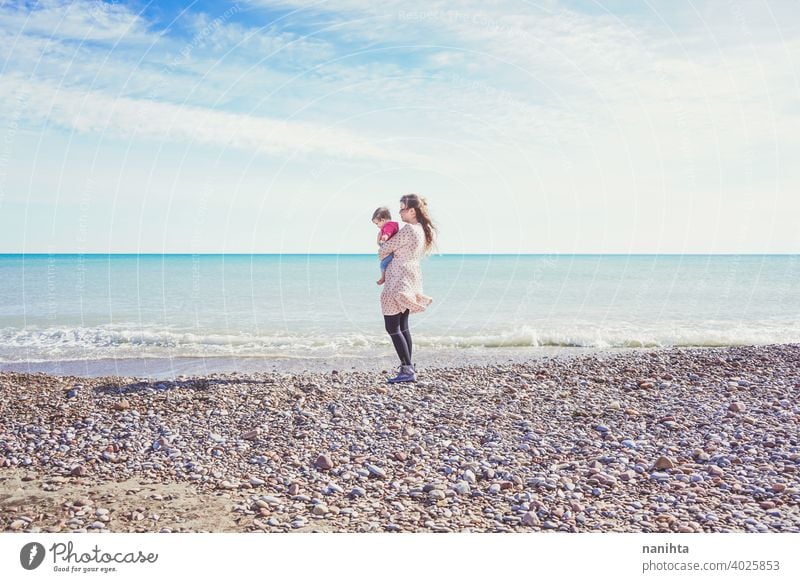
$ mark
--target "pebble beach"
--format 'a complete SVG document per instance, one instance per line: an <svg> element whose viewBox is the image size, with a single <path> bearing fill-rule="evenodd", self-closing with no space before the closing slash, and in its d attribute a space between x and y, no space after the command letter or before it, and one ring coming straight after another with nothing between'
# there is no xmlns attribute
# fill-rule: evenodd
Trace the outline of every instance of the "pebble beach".
<svg viewBox="0 0 800 582"><path fill-rule="evenodd" d="M557 356L495 364L420 366L417 384L386 385L388 370L335 370L223 373L166 380L120 377L87 378L11 372L0 372L0 529L19 532L676 532L800 532L800 343L763 346L649 349Z"/></svg>

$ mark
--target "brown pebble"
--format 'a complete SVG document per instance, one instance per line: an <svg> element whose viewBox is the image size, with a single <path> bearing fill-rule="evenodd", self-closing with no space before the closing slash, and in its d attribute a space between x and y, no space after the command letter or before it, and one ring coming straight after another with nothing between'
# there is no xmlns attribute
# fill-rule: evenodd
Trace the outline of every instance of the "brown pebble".
<svg viewBox="0 0 800 582"><path fill-rule="evenodd" d="M675 467L675 462L671 459L665 456L660 456L656 461L653 468L660 470L671 469Z"/></svg>
<svg viewBox="0 0 800 582"><path fill-rule="evenodd" d="M315 462L315 466L319 469L324 470L330 470L333 466L333 461L329 455L321 454Z"/></svg>
<svg viewBox="0 0 800 582"><path fill-rule="evenodd" d="M528 526L536 526L540 525L540 521L537 515L533 512L529 511L524 514L522 518L522 524Z"/></svg>

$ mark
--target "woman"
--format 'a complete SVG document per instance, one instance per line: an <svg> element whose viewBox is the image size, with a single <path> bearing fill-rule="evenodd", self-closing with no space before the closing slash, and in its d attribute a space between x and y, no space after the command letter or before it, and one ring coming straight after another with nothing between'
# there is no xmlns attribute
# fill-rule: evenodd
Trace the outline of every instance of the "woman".
<svg viewBox="0 0 800 582"><path fill-rule="evenodd" d="M431 298L423 294L420 261L424 254L429 252L433 244L435 229L429 216L425 199L414 194L403 195L400 201L400 217L405 224L392 238L380 245L379 255L381 259L394 252L394 257L385 270L385 284L381 294L381 304L386 330L389 334L401 362L399 374L395 377L388 380L389 383L408 382L416 381L415 369L411 359L412 343L408 322L409 314L421 312L432 302Z"/></svg>

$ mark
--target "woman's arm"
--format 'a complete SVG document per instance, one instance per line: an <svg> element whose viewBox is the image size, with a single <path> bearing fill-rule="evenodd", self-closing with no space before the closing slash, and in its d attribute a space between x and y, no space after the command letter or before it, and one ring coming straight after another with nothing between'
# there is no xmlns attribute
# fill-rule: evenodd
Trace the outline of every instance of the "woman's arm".
<svg viewBox="0 0 800 582"><path fill-rule="evenodd" d="M413 235L410 230L405 226L400 229L398 233L388 240L380 244L379 257L382 259L402 247L413 243Z"/></svg>

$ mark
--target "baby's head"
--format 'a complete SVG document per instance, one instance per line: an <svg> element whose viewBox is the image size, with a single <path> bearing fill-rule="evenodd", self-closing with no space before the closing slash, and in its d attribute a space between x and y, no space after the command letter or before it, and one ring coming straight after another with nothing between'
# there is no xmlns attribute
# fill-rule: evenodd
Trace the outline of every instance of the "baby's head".
<svg viewBox="0 0 800 582"><path fill-rule="evenodd" d="M382 228L386 222L391 220L391 214L388 208L384 207L380 207L373 212L372 221L378 228Z"/></svg>

